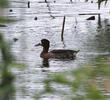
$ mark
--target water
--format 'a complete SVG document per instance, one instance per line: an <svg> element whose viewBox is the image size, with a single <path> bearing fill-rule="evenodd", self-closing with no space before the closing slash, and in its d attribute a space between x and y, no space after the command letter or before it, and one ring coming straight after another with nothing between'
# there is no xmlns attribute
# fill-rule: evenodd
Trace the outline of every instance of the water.
<svg viewBox="0 0 110 100"><path fill-rule="evenodd" d="M65 71L69 72L71 69L75 69L85 65L91 62L95 63L95 59L98 55L99 56L104 60L106 59L104 58L109 58L110 52L110 38L109 32L110 34L109 11L109 1L105 8L104 4L103 3L100 10L97 9L97 4L94 0L94 3L89 2L85 4L84 0L77 0L72 2L71 4L69 0L57 0L55 3L54 0L48 0L49 2L48 4L43 2L42 0L31 0L31 7L27 9L27 1L25 0L20 1L18 0L9 0L11 5L10 7L5 9L5 16L8 18L18 20L18 21L11 23L7 23L6 26L8 27L1 27L0 31L4 34L5 38L11 41L11 46L12 52L18 62L26 64L27 66L25 70L21 70L21 69L14 70L14 72L16 76L16 81L15 83L16 87L22 87L22 91L24 91L25 93L26 94L22 94L21 90L17 88L18 91L16 96L16 100L33 100L32 96L38 91L42 89L44 85L42 81L46 78L47 74L51 74L57 72L61 72ZM50 49L57 49L59 48L64 49L62 48L67 49L80 50L75 60L68 61L56 60L49 60L49 65L51 65L47 68L42 66L42 60L39 56L42 49L42 47L37 47L33 46L37 43L39 43L42 38L45 38L50 40L51 45ZM66 16L65 30L64 35L64 42L61 41L61 29L63 20L63 16ZM87 20L86 19L93 15L78 15L85 13L100 13L100 16L94 15L96 19L91 21ZM61 100L56 96L53 98L53 96L44 96L44 100L51 100L51 98L57 100ZM12 38L18 38L18 41L14 42ZM9 11L10 9L14 10L10 13ZM37 20L34 20L35 17L37 17ZM100 20L99 21L99 16L102 19ZM23 90L24 87L26 91Z"/></svg>

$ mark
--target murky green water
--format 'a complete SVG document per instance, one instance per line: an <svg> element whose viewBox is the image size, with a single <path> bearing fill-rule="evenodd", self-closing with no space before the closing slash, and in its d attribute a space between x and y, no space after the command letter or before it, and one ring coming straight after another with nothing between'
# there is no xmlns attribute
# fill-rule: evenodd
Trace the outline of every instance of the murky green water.
<svg viewBox="0 0 110 100"><path fill-rule="evenodd" d="M6 39L10 40L12 44L11 46L12 52L14 55L17 61L21 63L25 63L28 67L24 70L14 70L14 72L17 78L15 83L16 87L25 87L26 91L25 92L27 93L23 94L22 93L18 88L18 91L16 96L16 100L33 100L32 96L37 92L37 91L42 89L44 85L42 81L46 78L47 73L53 73L55 72L70 71L72 68L73 70L77 68L87 64L90 62L96 63L95 60L96 57L99 56L104 60L110 57L110 30L109 13L110 11L109 6L109 2L106 7L102 5L101 10L97 10L97 4L96 2L92 3L90 2L86 3L82 0L79 1L77 0L72 3L71 4L69 0L56 0L56 2L54 2L54 0L49 1L49 3L45 3L40 0L31 0L30 8L27 8L27 1L23 0L24 1L14 0L10 0L11 7L5 9L5 16L11 19L20 20L15 22L6 24L7 27L2 27L1 26L0 31L4 33ZM41 47L36 47L34 46L37 42L38 44L42 38L50 39L51 45L50 49L57 49L59 48L64 49L62 48L67 49L80 50L75 60L67 61L57 60L49 60L49 64L50 66L48 68L44 67L42 69L42 60L39 56L42 49ZM61 30L63 18L63 16L66 16L65 30L64 35L64 40L62 43L61 38ZM94 15L93 16L95 16L95 20L85 20L93 15L80 15L78 14L83 14L94 13L100 13L100 17L99 15ZM43 100L51 100L51 98L45 96ZM18 38L18 41L14 42L12 38ZM11 12L8 10L12 9L13 11ZM54 100L58 100L57 96ZM37 20L34 20L35 17L37 17ZM52 99L53 100L53 96Z"/></svg>

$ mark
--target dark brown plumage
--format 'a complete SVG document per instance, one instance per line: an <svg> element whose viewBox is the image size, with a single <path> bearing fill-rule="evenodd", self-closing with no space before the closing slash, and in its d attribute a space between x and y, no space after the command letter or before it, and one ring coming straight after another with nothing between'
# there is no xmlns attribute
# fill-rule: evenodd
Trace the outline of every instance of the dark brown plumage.
<svg viewBox="0 0 110 100"><path fill-rule="evenodd" d="M40 44L43 48L43 51L41 52L40 57L45 58L50 58L63 59L74 59L76 55L79 51L78 49L78 51L65 49L59 49L53 50L49 52L48 53L50 45L50 44L49 40L45 39L43 39L40 41L42 42L34 46L39 46Z"/></svg>

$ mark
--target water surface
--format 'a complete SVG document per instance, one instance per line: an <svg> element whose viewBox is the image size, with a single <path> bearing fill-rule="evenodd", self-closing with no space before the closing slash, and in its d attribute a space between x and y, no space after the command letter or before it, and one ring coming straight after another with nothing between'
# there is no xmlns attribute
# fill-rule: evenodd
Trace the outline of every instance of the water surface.
<svg viewBox="0 0 110 100"><path fill-rule="evenodd" d="M11 41L11 46L12 52L18 62L26 64L27 66L25 70L14 70L14 72L17 78L16 79L16 84L15 82L16 87L23 87L26 89L25 94L22 94L21 90L17 88L18 91L16 96L16 100L33 100L32 96L38 91L42 89L44 87L43 80L46 78L47 74L51 74L57 72L70 71L88 64L88 63L93 62L91 63L96 63L95 58L99 55L103 61L104 59L109 58L110 52L110 34L109 11L109 1L105 8L103 3L100 10L97 9L97 4L94 0L94 3L89 2L85 3L84 0L77 0L72 3L68 0L57 0L54 2L55 0L48 0L49 2L50 3L46 3L41 0L31 0L31 3L30 8L27 8L27 1L25 0L20 1L18 0L9 0L11 6L10 7L5 9L5 16L11 19L20 20L15 22L6 24L7 27L1 27L0 31L5 34L5 38ZM33 46L37 43L39 43L42 38L45 38L50 40L51 45L50 49L67 49L80 50L75 60L69 60L65 61L59 60L49 60L49 65L51 65L47 68L42 66L42 60L39 55L42 49L42 47L37 47ZM64 16L66 16L66 19L64 35L64 40L62 43L61 38L61 31L63 19ZM91 13L100 13L100 15L94 15L95 16L95 20L85 20L88 18L92 16L92 15L78 15L81 14L88 14ZM56 95L53 99L53 97L49 96L43 98L43 100L60 100ZM14 42L12 38L18 38L18 41ZM14 10L10 13L9 11L10 9ZM37 17L37 20L34 20L35 17ZM66 87L65 90L67 89Z"/></svg>

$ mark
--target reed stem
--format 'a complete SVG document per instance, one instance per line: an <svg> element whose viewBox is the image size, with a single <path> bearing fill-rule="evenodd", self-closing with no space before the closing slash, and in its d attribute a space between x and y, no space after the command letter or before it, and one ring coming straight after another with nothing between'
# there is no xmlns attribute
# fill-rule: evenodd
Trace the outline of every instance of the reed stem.
<svg viewBox="0 0 110 100"><path fill-rule="evenodd" d="M63 41L63 36L64 32L65 22L66 17L64 15L63 22L61 35L61 41Z"/></svg>
<svg viewBox="0 0 110 100"><path fill-rule="evenodd" d="M30 1L28 1L28 8L30 8Z"/></svg>
<svg viewBox="0 0 110 100"><path fill-rule="evenodd" d="M45 0L45 3L47 3L47 0Z"/></svg>

